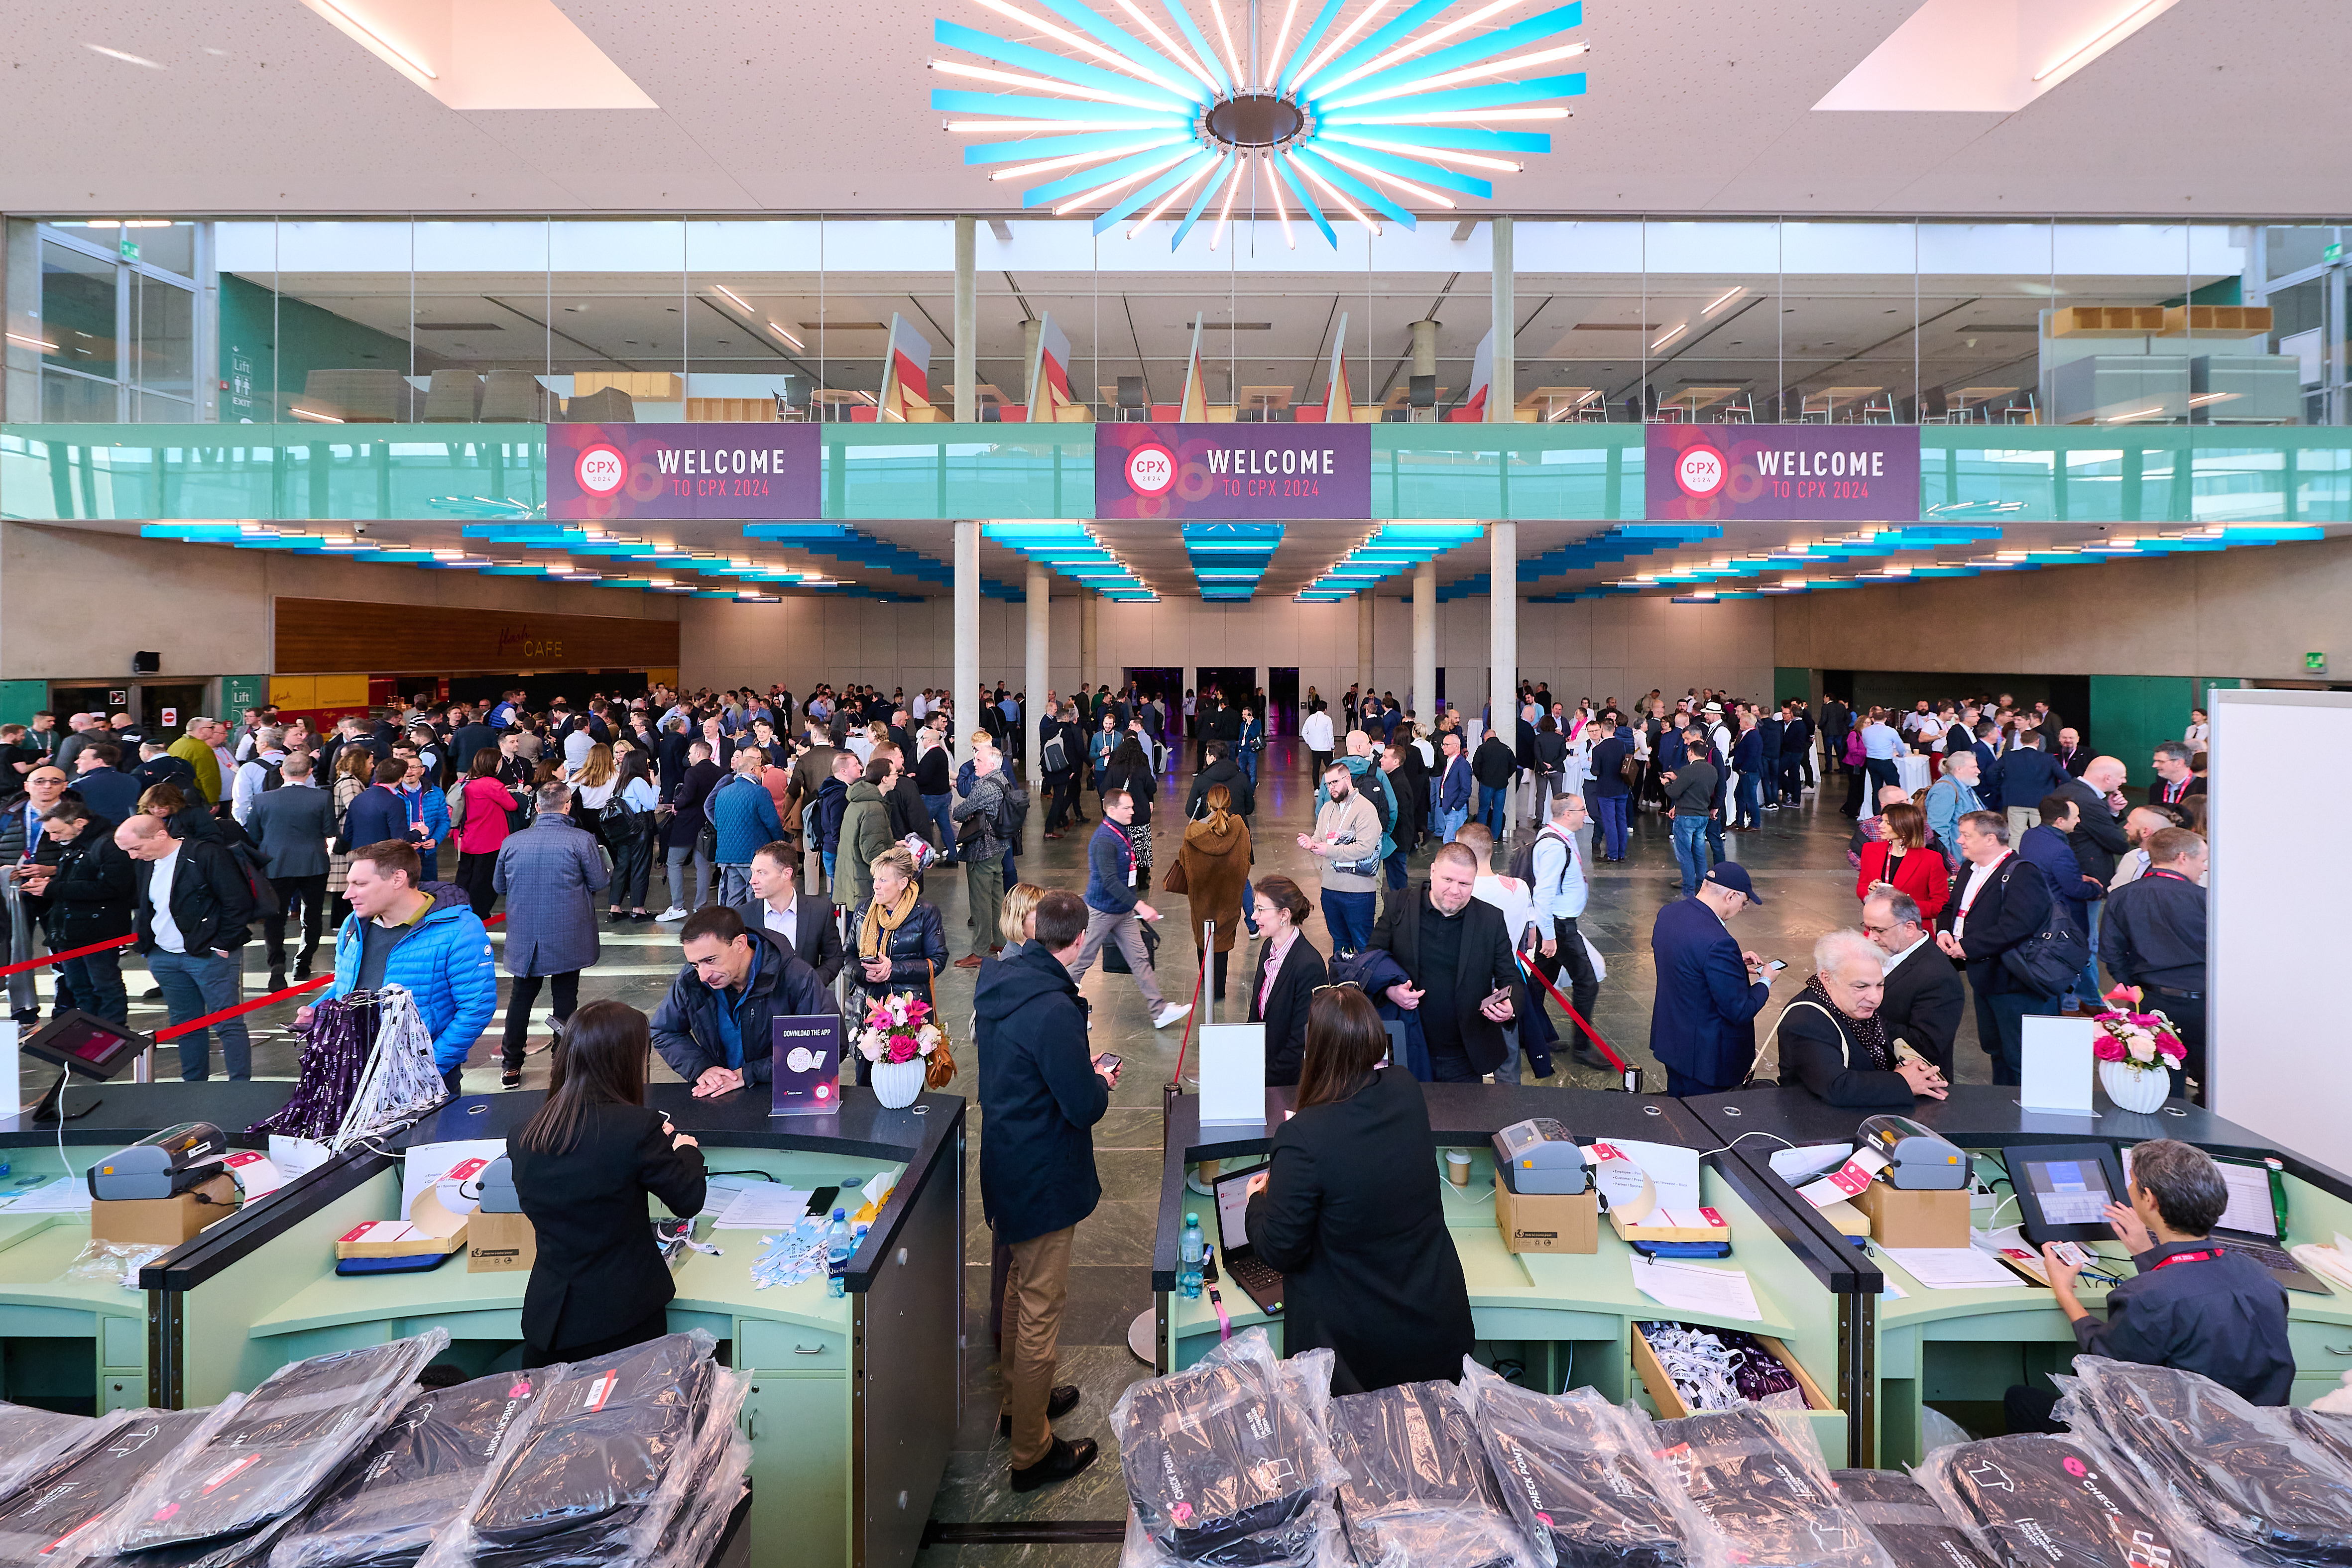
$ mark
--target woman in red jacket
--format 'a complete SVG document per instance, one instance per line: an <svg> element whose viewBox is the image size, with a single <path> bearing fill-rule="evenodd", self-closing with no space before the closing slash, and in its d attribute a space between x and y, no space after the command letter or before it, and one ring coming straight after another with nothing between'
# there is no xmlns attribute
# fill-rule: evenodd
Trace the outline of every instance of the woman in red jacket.
<svg viewBox="0 0 2352 1568"><path fill-rule="evenodd" d="M1862 851L1855 896L1865 897L1872 884L1885 881L1912 897L1917 904L1926 928L1933 930L1935 919L1948 902L1950 884L1942 854L1927 848L1927 821L1920 808L1908 802L1886 805L1880 818L1882 841L1866 845Z"/></svg>

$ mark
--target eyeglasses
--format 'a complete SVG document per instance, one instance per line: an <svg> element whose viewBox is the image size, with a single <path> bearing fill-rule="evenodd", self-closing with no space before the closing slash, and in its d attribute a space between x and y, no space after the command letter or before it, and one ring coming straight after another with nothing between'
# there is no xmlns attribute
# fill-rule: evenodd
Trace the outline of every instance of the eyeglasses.
<svg viewBox="0 0 2352 1568"><path fill-rule="evenodd" d="M1346 988L1352 988L1360 992L1364 989L1360 982L1351 980L1328 983L1310 988L1310 996L1317 995L1324 991Z"/></svg>

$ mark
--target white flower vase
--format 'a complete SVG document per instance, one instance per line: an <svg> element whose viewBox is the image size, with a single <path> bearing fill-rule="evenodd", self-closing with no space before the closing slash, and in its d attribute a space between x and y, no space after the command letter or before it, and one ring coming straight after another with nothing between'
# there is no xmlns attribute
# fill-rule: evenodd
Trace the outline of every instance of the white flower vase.
<svg viewBox="0 0 2352 1568"><path fill-rule="evenodd" d="M2152 1113L2163 1104L2171 1092L2171 1074L2168 1068L2159 1064L2136 1070L2123 1061L2101 1061L2098 1065L2099 1080L2110 1101L2119 1109L2140 1113Z"/></svg>
<svg viewBox="0 0 2352 1568"><path fill-rule="evenodd" d="M918 1057L904 1062L895 1063L885 1061L874 1063L871 1070L871 1085L880 1103L887 1108L898 1109L912 1104L923 1089L927 1070L926 1059Z"/></svg>

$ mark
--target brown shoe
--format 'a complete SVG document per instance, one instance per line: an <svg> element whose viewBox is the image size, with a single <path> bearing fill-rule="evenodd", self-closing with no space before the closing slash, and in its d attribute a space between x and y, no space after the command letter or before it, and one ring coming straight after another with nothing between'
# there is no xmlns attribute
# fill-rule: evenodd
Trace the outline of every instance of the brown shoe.
<svg viewBox="0 0 2352 1568"><path fill-rule="evenodd" d="M954 962L953 967L961 968L975 968L981 966L983 960L982 955L975 951Z"/></svg>

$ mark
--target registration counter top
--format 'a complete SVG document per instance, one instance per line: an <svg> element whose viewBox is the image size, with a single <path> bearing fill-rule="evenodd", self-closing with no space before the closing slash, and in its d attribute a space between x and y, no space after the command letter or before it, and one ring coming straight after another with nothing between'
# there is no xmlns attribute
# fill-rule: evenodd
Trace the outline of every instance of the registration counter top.
<svg viewBox="0 0 2352 1568"><path fill-rule="evenodd" d="M1868 1463L1890 1467L1915 1462L1922 1456L1921 1407L1931 1404L1988 1417L2005 1388L2034 1373L2066 1372L2077 1341L2050 1290L2022 1281L2009 1287L1931 1289L1873 1243L1867 1249L1893 1290L1874 1300L1864 1299L1848 1329L1865 1342L1844 1349L1867 1363L1861 1400L1848 1407ZM2095 1117L2024 1111L2013 1087L1957 1086L1945 1102L1921 1101L1911 1117L1977 1157L1977 1172L2000 1196L1972 1214L1975 1226L2014 1220L1999 1152L2005 1146L2079 1143L2125 1147L2155 1138L2179 1138L2220 1156L2279 1158L2284 1166L2289 1225L2284 1247L2352 1233L2352 1179L2197 1106L2175 1100L2148 1114L2121 1111L2101 1099ZM1769 1165L1781 1146L1849 1143L1869 1112L1832 1107L1801 1089L1762 1089L1687 1099L1688 1110L1735 1150L1757 1180L1787 1203L1804 1204ZM2352 1362L2352 1294L2289 1292L2289 1332L2297 1367L2293 1400L2301 1405L2337 1386ZM2123 1245L2112 1241L2095 1248L2124 1278L2133 1272ZM2086 1278L2080 1291L2085 1307L2104 1312L2105 1288Z"/></svg>
<svg viewBox="0 0 2352 1568"><path fill-rule="evenodd" d="M149 1300L144 1292L105 1279L70 1279L68 1272L90 1240L89 1211L13 1212L0 1206L0 1398L88 1414L148 1406L152 1401ZM0 1195L12 1198L86 1171L92 1160L163 1129L192 1120L217 1124L235 1143L244 1129L285 1103L291 1082L73 1082L67 1091L65 1124L37 1123L20 1115L0 1116L0 1156L10 1167L0 1178Z"/></svg>
<svg viewBox="0 0 2352 1568"><path fill-rule="evenodd" d="M771 1117L764 1091L698 1101L684 1084L656 1084L647 1101L700 1145L709 1172L805 1189L854 1186L887 1172L895 1182L835 1299L822 1277L760 1290L751 1278L763 1232L698 1226L695 1236L720 1255L688 1249L675 1266L671 1330L708 1329L727 1363L753 1375L740 1422L751 1444L751 1563L911 1563L960 1416L965 1102L929 1093L906 1110L885 1110L868 1092L849 1089L835 1117ZM471 1273L463 1253L430 1271L349 1277L335 1274L334 1240L362 1222L398 1217L404 1151L421 1145L506 1137L520 1130L544 1100L536 1091L458 1097L386 1145L341 1154L277 1194L161 1259L144 1273L175 1373L173 1406L205 1406L294 1360L442 1328L452 1336L444 1358L475 1375L520 1364L525 1269Z"/></svg>
<svg viewBox="0 0 2352 1568"><path fill-rule="evenodd" d="M1849 1455L1838 1354L1841 1315L1860 1291L1878 1290L1878 1274L1849 1248L1841 1249L1808 1207L1769 1191L1743 1164L1720 1153L1721 1140L1675 1099L1601 1092L1485 1085L1427 1085L1432 1130L1430 1177L1443 1194L1447 1228L1463 1262L1481 1360L1512 1360L1526 1367L1526 1384L1550 1392L1591 1385L1614 1401L1648 1395L1637 1373L1634 1324L1660 1319L1737 1329L1782 1341L1821 1396L1810 1424L1830 1464L1843 1466ZM1761 1322L1664 1306L1635 1289L1630 1264L1635 1254L1603 1218L1594 1253L1510 1252L1496 1221L1490 1136L1498 1129L1532 1116L1556 1119L1579 1141L1638 1140L1699 1151L1701 1201L1729 1221L1733 1255L1712 1267L1745 1270L1762 1314ZM1178 1291L1179 1250L1185 1215L1197 1214L1213 1246L1218 1235L1213 1201L1190 1190L1185 1179L1203 1159L1222 1161L1223 1175L1263 1159L1272 1130L1289 1112L1292 1090L1269 1090L1267 1124L1201 1128L1196 1096L1177 1100L1169 1129L1153 1274L1160 1365L1175 1370L1191 1364L1216 1343L1220 1332L1213 1303ZM1280 1330L1238 1285L1228 1281L1220 1289L1234 1330L1268 1323L1279 1349ZM1444 1150L1469 1150L1474 1165L1465 1188L1446 1180Z"/></svg>

